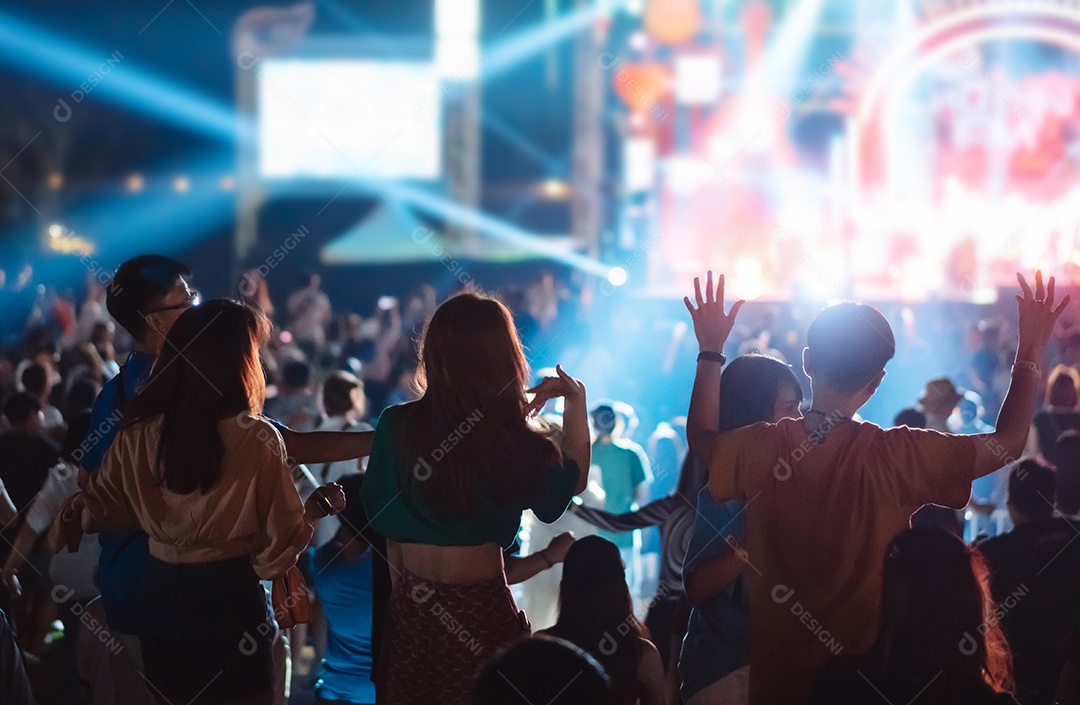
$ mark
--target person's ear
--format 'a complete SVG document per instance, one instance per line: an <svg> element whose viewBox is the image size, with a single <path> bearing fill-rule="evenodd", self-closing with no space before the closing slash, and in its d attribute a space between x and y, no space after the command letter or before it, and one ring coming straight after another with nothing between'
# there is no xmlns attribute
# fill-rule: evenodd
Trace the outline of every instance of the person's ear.
<svg viewBox="0 0 1080 705"><path fill-rule="evenodd" d="M144 316L144 321L147 329L164 337L165 333L164 327L158 313L152 313Z"/></svg>

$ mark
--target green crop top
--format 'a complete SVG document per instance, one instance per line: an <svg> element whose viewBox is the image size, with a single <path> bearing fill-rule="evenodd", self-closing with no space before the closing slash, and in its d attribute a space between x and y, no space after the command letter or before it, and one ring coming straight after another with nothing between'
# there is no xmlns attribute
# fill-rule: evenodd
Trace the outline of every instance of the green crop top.
<svg viewBox="0 0 1080 705"><path fill-rule="evenodd" d="M576 461L569 459L551 468L549 480L542 495L519 507L498 506L481 498L485 510L483 519L439 519L429 508L421 495L420 486L430 469L418 455L402 456L395 434L400 433L403 414L408 404L387 408L379 418L361 492L361 497L372 527L388 539L404 543L420 543L444 546L472 546L495 542L501 547L508 547L514 542L520 527L522 510L531 509L542 522L549 523L556 521L566 509L575 491L580 475Z"/></svg>

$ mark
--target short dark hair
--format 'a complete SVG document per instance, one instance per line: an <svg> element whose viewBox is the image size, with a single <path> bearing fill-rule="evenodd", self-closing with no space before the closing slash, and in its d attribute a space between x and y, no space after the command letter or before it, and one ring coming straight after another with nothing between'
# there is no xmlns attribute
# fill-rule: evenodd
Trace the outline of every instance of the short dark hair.
<svg viewBox="0 0 1080 705"><path fill-rule="evenodd" d="M312 368L308 363L298 360L290 360L283 365L281 370L282 380L286 386L292 389L296 389L306 387L310 382L312 374Z"/></svg>
<svg viewBox="0 0 1080 705"><path fill-rule="evenodd" d="M174 259L160 255L141 255L121 263L107 287L106 306L113 318L137 340L142 340L146 332L145 315L152 309L175 287L177 279L191 277L191 271L186 265Z"/></svg>
<svg viewBox="0 0 1080 705"><path fill-rule="evenodd" d="M22 372L20 381L27 392L39 396L45 391L48 381L48 373L44 366L39 363L34 363L27 366Z"/></svg>
<svg viewBox="0 0 1080 705"><path fill-rule="evenodd" d="M609 679L595 659L569 641L545 635L539 635L520 640L497 655L481 672L474 688L472 699L473 705L524 705L553 702L557 698L559 703L567 705L609 705L612 699Z"/></svg>
<svg viewBox="0 0 1080 705"><path fill-rule="evenodd" d="M718 430L722 432L761 422L771 422L777 397L786 384L795 391L798 401L802 403L803 395L802 389L791 367L777 359L761 354L741 355L731 361L723 371L719 400L720 412L720 426Z"/></svg>
<svg viewBox="0 0 1080 705"><path fill-rule="evenodd" d="M600 404L593 408L591 415L596 430L600 433L611 433L616 426L617 418L612 404Z"/></svg>
<svg viewBox="0 0 1080 705"><path fill-rule="evenodd" d="M328 416L341 416L354 409L354 403L351 392L356 389L363 389L363 383L352 373L345 371L337 371L330 374L324 381L322 389L323 407Z"/></svg>
<svg viewBox="0 0 1080 705"><path fill-rule="evenodd" d="M23 424L33 415L37 413L42 409L41 404L38 398L31 394L26 392L22 392L13 395L4 405L3 412L8 422L12 426L17 426Z"/></svg>
<svg viewBox="0 0 1080 705"><path fill-rule="evenodd" d="M909 407L898 412L894 418L893 423L893 427L906 426L910 428L922 429L926 428L927 424L926 414L917 408Z"/></svg>
<svg viewBox="0 0 1080 705"><path fill-rule="evenodd" d="M1080 511L1080 433L1074 430L1070 430L1063 433L1058 437L1053 454L1053 460L1056 470L1055 506L1064 514L1072 515Z"/></svg>
<svg viewBox="0 0 1080 705"><path fill-rule="evenodd" d="M1032 459L1017 462L1010 473L1008 487L1008 502L1019 514L1029 519L1040 519L1052 517L1053 505L1051 501L1054 496L1056 480L1054 470Z"/></svg>
<svg viewBox="0 0 1080 705"><path fill-rule="evenodd" d="M872 306L850 302L843 302L828 307L821 311L811 324L807 334L807 344L815 375L832 387L845 394L855 394L872 382L884 369L886 364L895 354L895 338L890 325L883 315Z"/></svg>

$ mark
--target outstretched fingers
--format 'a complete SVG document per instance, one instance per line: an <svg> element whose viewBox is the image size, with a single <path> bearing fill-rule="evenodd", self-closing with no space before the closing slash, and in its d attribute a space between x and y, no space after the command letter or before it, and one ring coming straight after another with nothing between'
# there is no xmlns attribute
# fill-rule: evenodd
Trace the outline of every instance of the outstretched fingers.
<svg viewBox="0 0 1080 705"><path fill-rule="evenodd" d="M713 276L713 272L711 270L707 271L706 286L705 293L706 291L706 297L705 299L706 303L712 303L716 300L714 297Z"/></svg>
<svg viewBox="0 0 1080 705"><path fill-rule="evenodd" d="M1047 285L1045 301L1047 307L1053 309L1053 305L1055 296L1055 277L1050 276Z"/></svg>
<svg viewBox="0 0 1080 705"><path fill-rule="evenodd" d="M1065 309L1069 303L1071 299L1071 295L1067 294L1062 300L1058 307L1053 310L1053 314L1056 320L1061 314Z"/></svg>
<svg viewBox="0 0 1080 705"><path fill-rule="evenodd" d="M1031 289L1022 273L1017 272L1017 278L1023 292L1023 297L1018 297L1018 300L1032 299L1032 293Z"/></svg>
<svg viewBox="0 0 1080 705"><path fill-rule="evenodd" d="M1035 299L1040 302L1043 301L1045 296L1043 280L1041 270L1036 270L1036 282Z"/></svg>
<svg viewBox="0 0 1080 705"><path fill-rule="evenodd" d="M697 305L700 308L704 304L704 300L702 296L699 277L695 277L694 282L695 298Z"/></svg>

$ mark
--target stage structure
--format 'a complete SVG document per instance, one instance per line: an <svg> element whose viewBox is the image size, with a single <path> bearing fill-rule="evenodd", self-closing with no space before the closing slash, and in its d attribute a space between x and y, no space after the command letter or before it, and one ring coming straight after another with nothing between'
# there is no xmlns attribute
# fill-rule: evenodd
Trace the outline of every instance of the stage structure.
<svg viewBox="0 0 1080 705"><path fill-rule="evenodd" d="M663 297L684 291L691 277L707 267L726 269L735 295L762 300L857 298L872 300L995 300L1001 288L1014 285L1013 272L1039 267L1064 274L1080 285L1080 257L1075 250L1080 216L1076 171L1080 142L1080 7L1067 0L1000 0L898 3L870 13L860 5L801 0L783 7L760 0L736 4L700 3L690 0L649 0L641 13L614 27L605 53L611 101L623 110L620 202L613 237L601 254L606 263L625 268L632 286Z"/></svg>

